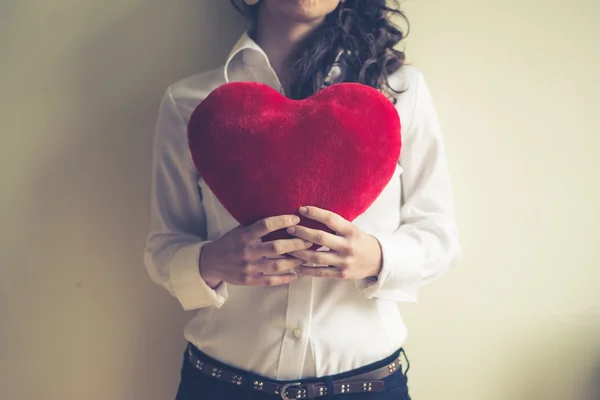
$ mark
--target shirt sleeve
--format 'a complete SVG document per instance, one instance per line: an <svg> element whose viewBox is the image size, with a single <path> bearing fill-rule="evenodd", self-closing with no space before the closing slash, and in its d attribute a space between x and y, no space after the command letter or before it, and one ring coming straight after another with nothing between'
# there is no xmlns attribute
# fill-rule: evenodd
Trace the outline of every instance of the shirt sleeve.
<svg viewBox="0 0 600 400"><path fill-rule="evenodd" d="M186 125L177 108L169 88L163 98L159 111L154 142L151 199L151 224L144 255L144 260L147 271L154 282L168 290L180 303L185 310L190 310L213 306L220 308L228 298L227 285L224 281L214 290L205 283L200 274L199 261L202 248L207 242L206 214L202 202L200 189L197 183L199 178L189 152Z"/></svg>
<svg viewBox="0 0 600 400"><path fill-rule="evenodd" d="M403 147L400 159L402 187L401 224L396 231L390 234L374 234L382 249L383 263L380 274L376 280L368 279L357 281L358 287L367 298L383 298L401 302L417 302L419 287L436 279L445 273L460 257L461 250L454 215L453 196L449 171L443 140L437 114L427 86L421 73L417 71L417 77L414 81L412 99L414 106L409 125L403 133Z"/></svg>

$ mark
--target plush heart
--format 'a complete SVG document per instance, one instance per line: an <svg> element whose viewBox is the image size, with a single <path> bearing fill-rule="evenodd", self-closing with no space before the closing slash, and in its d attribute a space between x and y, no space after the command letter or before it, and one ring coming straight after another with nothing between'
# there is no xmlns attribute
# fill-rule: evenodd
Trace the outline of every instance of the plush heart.
<svg viewBox="0 0 600 400"><path fill-rule="evenodd" d="M188 134L191 157L199 173L222 204L241 225L248 225L263 218L285 214L297 214L300 206L311 205L332 211L351 221L364 212L376 199L390 180L398 163L401 146L400 121L396 108L384 95L371 87L354 83L341 83L325 88L306 100L297 101L288 99L270 87L259 83L237 82L223 85L212 92L193 112L188 127ZM321 224L301 217L301 224L312 228L329 230ZM267 240L289 237L284 230L263 238Z"/></svg>

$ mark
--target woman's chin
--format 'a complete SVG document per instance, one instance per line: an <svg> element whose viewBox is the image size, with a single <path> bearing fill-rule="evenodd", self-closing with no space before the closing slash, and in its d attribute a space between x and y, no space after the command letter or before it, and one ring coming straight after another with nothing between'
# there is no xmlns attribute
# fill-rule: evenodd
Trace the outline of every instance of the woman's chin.
<svg viewBox="0 0 600 400"><path fill-rule="evenodd" d="M300 22L313 22L321 20L333 10L331 9L332 5L338 6L335 2L330 5L325 3L331 3L331 1L305 0L283 0L285 12L290 18Z"/></svg>

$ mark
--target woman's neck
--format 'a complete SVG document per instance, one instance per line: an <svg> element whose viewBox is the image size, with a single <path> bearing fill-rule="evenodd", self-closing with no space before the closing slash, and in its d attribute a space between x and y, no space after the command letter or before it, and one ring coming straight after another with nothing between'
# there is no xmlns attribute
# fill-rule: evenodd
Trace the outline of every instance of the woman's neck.
<svg viewBox="0 0 600 400"><path fill-rule="evenodd" d="M308 23L292 21L271 15L266 7L259 12L257 28L255 35L255 39L257 43L265 52L273 69L279 78L282 85L285 91L289 91L292 79L287 72L287 61L297 44L322 22L320 21L308 22Z"/></svg>

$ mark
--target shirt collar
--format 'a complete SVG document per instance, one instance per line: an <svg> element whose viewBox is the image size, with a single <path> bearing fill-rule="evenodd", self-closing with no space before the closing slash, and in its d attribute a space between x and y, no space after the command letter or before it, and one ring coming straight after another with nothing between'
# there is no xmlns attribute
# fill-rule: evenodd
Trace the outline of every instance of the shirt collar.
<svg viewBox="0 0 600 400"><path fill-rule="evenodd" d="M261 65L271 67L267 56L263 49L249 36L248 32L245 32L240 38L231 51L226 61L224 69L225 80L228 84L230 81L230 75L233 64L239 59L246 65L251 66L256 66Z"/></svg>

